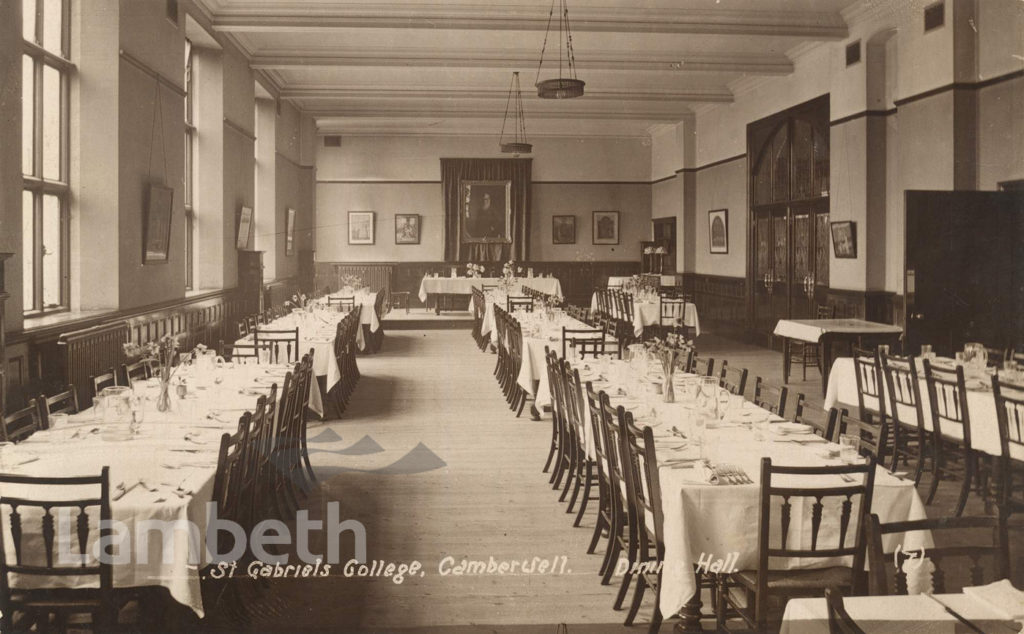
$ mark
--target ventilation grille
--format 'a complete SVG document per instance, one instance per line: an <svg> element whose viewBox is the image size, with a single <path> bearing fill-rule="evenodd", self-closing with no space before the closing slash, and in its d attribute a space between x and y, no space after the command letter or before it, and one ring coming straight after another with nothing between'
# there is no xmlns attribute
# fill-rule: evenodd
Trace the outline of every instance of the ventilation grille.
<svg viewBox="0 0 1024 634"><path fill-rule="evenodd" d="M846 66L850 66L857 63L861 60L861 41L859 40L846 46Z"/></svg>
<svg viewBox="0 0 1024 634"><path fill-rule="evenodd" d="M939 2L929 6L924 9L924 31L929 31L944 26L944 2Z"/></svg>
<svg viewBox="0 0 1024 634"><path fill-rule="evenodd" d="M324 141L324 147L341 147L341 135L327 135L323 137Z"/></svg>

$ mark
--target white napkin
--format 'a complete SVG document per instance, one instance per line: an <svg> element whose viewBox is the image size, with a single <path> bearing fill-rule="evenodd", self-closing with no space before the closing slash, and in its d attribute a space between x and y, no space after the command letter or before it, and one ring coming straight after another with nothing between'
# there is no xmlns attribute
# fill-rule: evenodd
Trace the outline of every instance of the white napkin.
<svg viewBox="0 0 1024 634"><path fill-rule="evenodd" d="M998 613L1002 614L1008 619L1018 621L1024 620L1024 592L1015 588L1007 578L982 586L964 587L963 592L969 597L986 604Z"/></svg>
<svg viewBox="0 0 1024 634"><path fill-rule="evenodd" d="M719 476L716 470L703 462L700 462L694 466L694 469L695 478L708 484L715 485L719 484L720 480Z"/></svg>

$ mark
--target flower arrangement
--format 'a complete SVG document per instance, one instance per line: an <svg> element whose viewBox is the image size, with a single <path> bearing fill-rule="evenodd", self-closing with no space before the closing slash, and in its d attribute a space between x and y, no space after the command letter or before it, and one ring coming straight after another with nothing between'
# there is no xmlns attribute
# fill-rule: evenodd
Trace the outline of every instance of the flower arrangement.
<svg viewBox="0 0 1024 634"><path fill-rule="evenodd" d="M502 268L502 279L499 285L507 292L511 290L515 283L517 276L523 274L523 269L521 266L517 266L514 260L506 261Z"/></svg>
<svg viewBox="0 0 1024 634"><path fill-rule="evenodd" d="M485 268L482 264L469 263L466 265L467 271L467 277L472 278L478 278L482 277L485 272Z"/></svg>
<svg viewBox="0 0 1024 634"><path fill-rule="evenodd" d="M157 403L158 411L167 411L170 405L169 396L169 383L176 369L174 363L180 343L179 336L167 334L159 339L142 344L128 342L122 345L127 358L133 361L142 360L155 363L158 368L161 391Z"/></svg>
<svg viewBox="0 0 1024 634"><path fill-rule="evenodd" d="M345 274L340 279L341 287L344 288L349 287L357 291L364 287L362 278L358 275L352 274Z"/></svg>
<svg viewBox="0 0 1024 634"><path fill-rule="evenodd" d="M679 356L691 345L684 337L675 333L669 333L664 340L656 337L643 344L650 356L658 358L662 363L663 377L662 394L665 402L674 402L674 389L672 379Z"/></svg>

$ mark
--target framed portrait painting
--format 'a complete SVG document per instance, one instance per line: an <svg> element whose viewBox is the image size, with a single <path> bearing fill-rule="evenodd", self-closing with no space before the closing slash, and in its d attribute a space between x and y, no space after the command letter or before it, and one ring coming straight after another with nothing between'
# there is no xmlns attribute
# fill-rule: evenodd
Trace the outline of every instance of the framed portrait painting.
<svg viewBox="0 0 1024 634"><path fill-rule="evenodd" d="M294 254L294 235L296 210L293 208L286 208L286 255L290 256Z"/></svg>
<svg viewBox="0 0 1024 634"><path fill-rule="evenodd" d="M348 214L348 244L355 245L371 245L375 244L375 212L369 211L350 211Z"/></svg>
<svg viewBox="0 0 1024 634"><path fill-rule="evenodd" d="M715 254L726 254L729 252L728 229L728 209L709 210L709 245L710 253Z"/></svg>
<svg viewBox="0 0 1024 634"><path fill-rule="evenodd" d="M395 244L420 244L420 216L417 214L396 214L395 219Z"/></svg>
<svg viewBox="0 0 1024 634"><path fill-rule="evenodd" d="M150 185L146 207L145 230L143 241L143 264L168 262L169 245L173 200L173 189L160 185Z"/></svg>
<svg viewBox="0 0 1024 634"><path fill-rule="evenodd" d="M592 244L597 245L618 245L620 240L619 211L592 211Z"/></svg>
<svg viewBox="0 0 1024 634"><path fill-rule="evenodd" d="M576 244L576 217L573 215L554 215L552 218L552 243L556 245L563 244Z"/></svg>
<svg viewBox="0 0 1024 634"><path fill-rule="evenodd" d="M248 247L253 219L253 209L250 207L243 206L240 212L237 239L236 237L236 249L246 250Z"/></svg>
<svg viewBox="0 0 1024 634"><path fill-rule="evenodd" d="M856 223L852 221L837 221L830 223L830 227L834 253L836 258L843 259L853 259L857 257Z"/></svg>
<svg viewBox="0 0 1024 634"><path fill-rule="evenodd" d="M499 181L461 181L460 186L462 192L461 209L461 239L463 243L511 243L511 180Z"/></svg>

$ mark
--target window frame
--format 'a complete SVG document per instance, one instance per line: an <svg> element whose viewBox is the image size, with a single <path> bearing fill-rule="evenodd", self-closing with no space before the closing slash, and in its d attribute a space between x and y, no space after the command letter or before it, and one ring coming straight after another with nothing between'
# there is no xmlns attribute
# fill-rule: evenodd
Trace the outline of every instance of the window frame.
<svg viewBox="0 0 1024 634"><path fill-rule="evenodd" d="M195 215L194 210L195 184L194 180L196 160L196 127L194 123L194 47L190 39L185 38L184 99L184 139L185 143L184 154L185 161L184 172L184 202L186 241L186 268L185 291L195 290Z"/></svg>
<svg viewBox="0 0 1024 634"><path fill-rule="evenodd" d="M22 103L23 108L31 108L33 113L31 173L25 173L22 164L22 191L30 193L32 201L32 227L22 227L23 232L32 231L32 271L23 271L23 283L32 286L32 303L23 307L23 313L26 317L70 311L70 203L71 195L70 176L70 77L76 67L70 59L70 0L61 0L61 32L60 55L41 46L43 37L45 16L40 1L36 0L36 19L33 40L22 39L22 57L31 61L33 77L32 104ZM59 73L59 107L60 137L56 148L59 154L57 179L44 177L43 127L44 101L44 70L50 68ZM54 196L58 203L59 231L59 279L58 300L56 304L45 305L44 224L44 200L46 196Z"/></svg>

